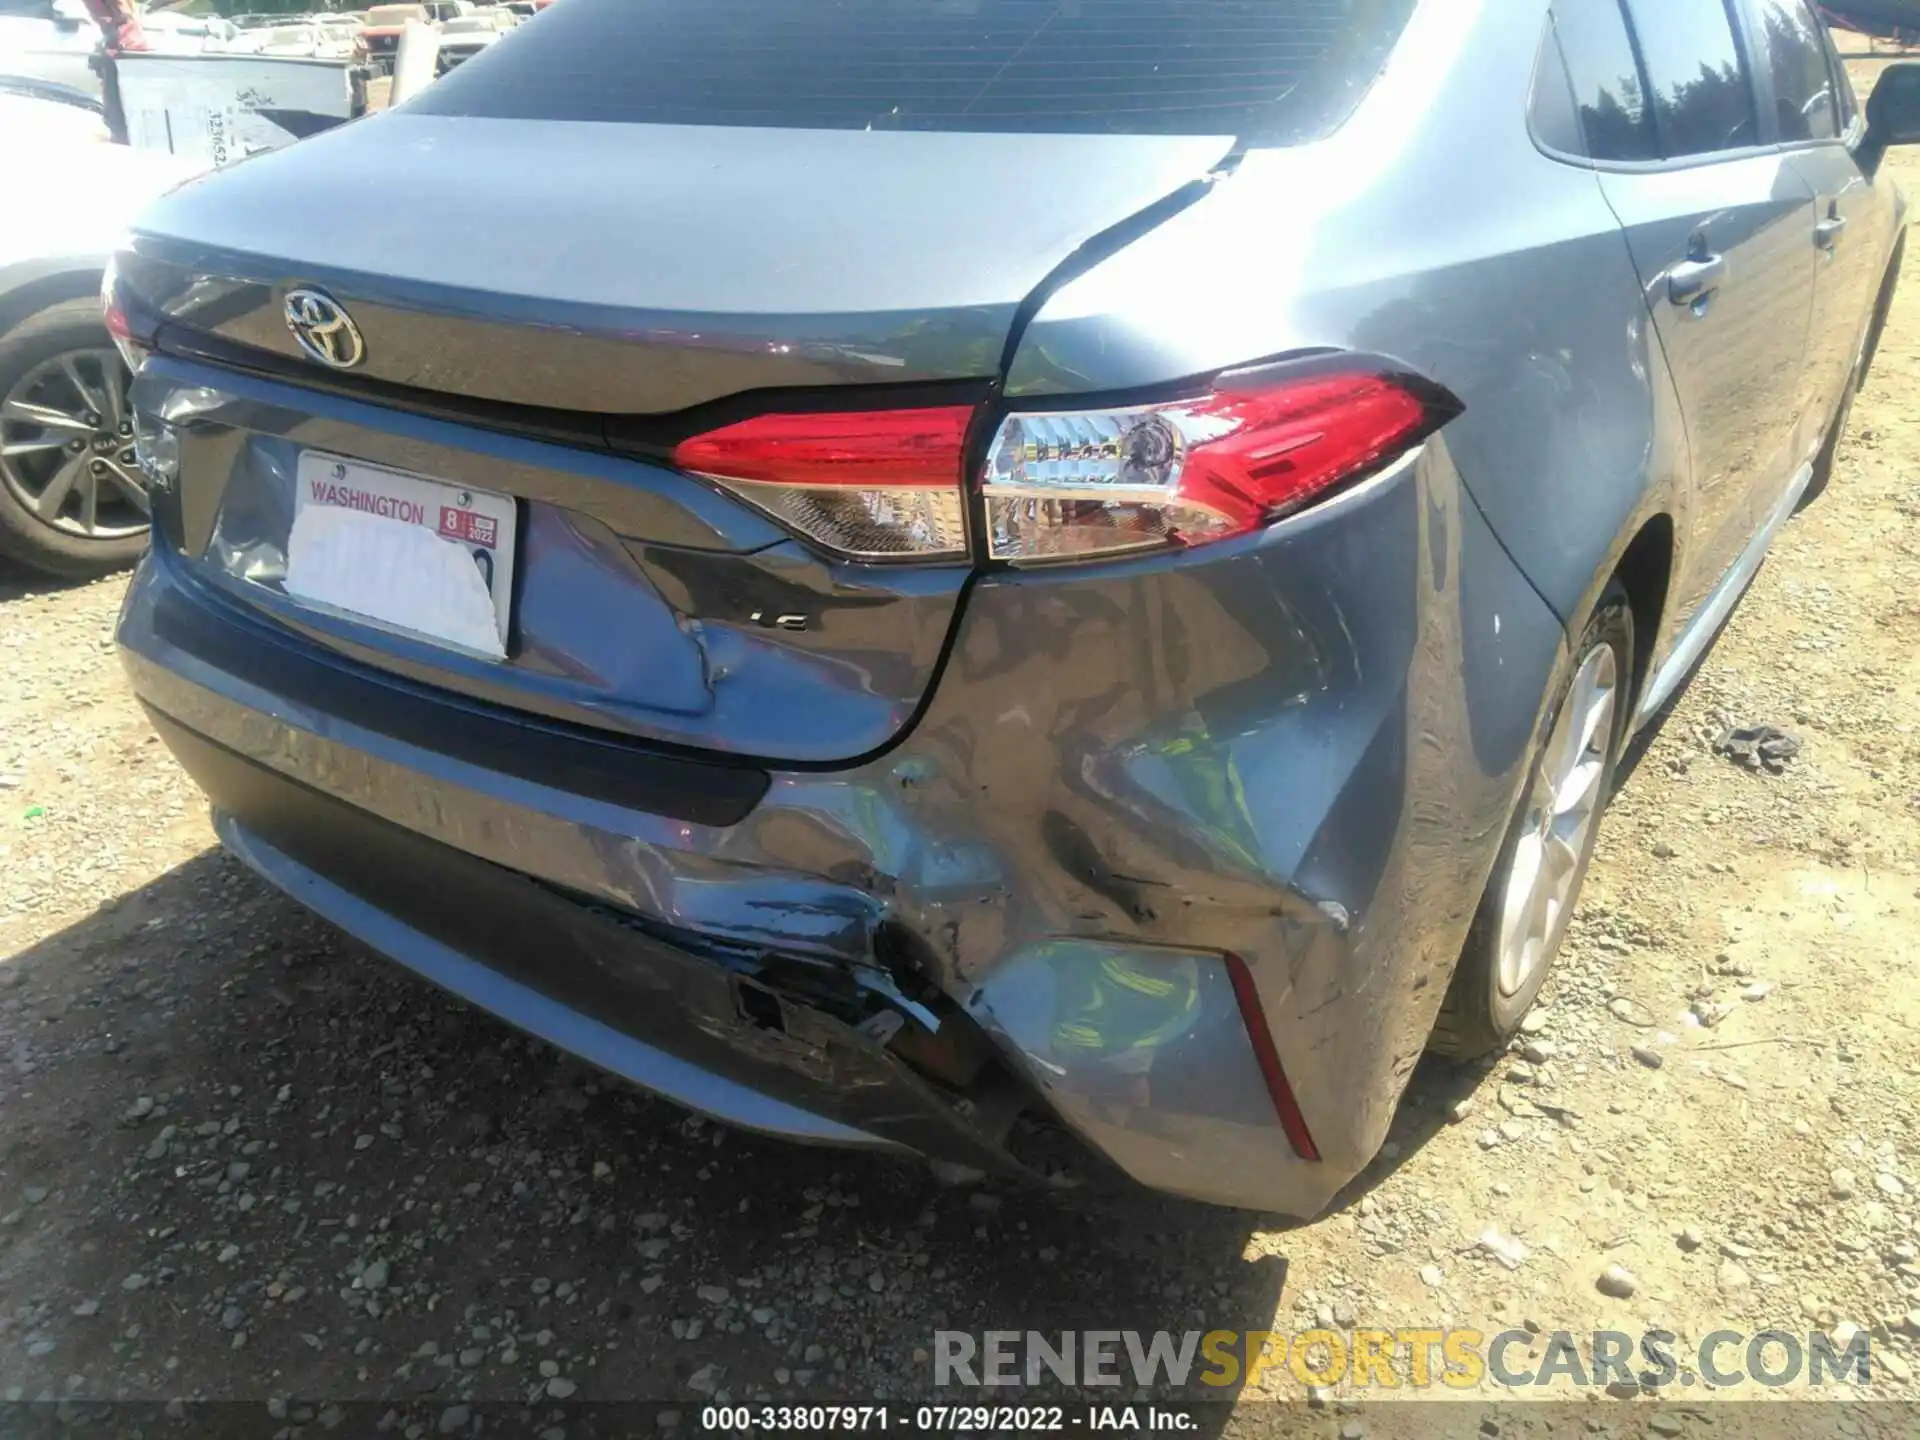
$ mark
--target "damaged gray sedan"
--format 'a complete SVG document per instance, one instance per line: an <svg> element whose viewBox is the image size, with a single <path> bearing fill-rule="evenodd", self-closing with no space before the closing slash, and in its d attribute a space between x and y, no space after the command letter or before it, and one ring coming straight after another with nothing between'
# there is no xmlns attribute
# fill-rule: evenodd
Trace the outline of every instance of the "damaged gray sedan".
<svg viewBox="0 0 1920 1440"><path fill-rule="evenodd" d="M445 988L642 1086L721 1119L799 1141L919 1153L982 1170L1049 1173L1061 1139L1149 1186L1210 1201L1312 1215L1370 1161L1422 1051L1483 1055L1512 1036L1554 962L1626 742L1674 694L1795 508L1826 485L1897 274L1904 203L1878 169L1886 146L1920 137L1920 71L1893 65L1864 112L1805 0L985 1L958 8L925 0L565 0L397 108L188 186L146 213L115 263L111 321L134 363L138 445L158 528L119 627L131 681L166 742L209 794L225 844L302 903Z"/></svg>

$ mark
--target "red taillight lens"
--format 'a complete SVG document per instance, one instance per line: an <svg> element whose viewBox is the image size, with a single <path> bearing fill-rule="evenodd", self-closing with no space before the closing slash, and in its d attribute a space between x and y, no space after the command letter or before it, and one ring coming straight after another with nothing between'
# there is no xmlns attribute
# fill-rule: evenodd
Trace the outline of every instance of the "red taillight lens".
<svg viewBox="0 0 1920 1440"><path fill-rule="evenodd" d="M138 371L150 351L134 337L128 317L118 299L117 291L118 285L115 265L110 259L102 276L101 295L104 325L120 354L130 370Z"/></svg>
<svg viewBox="0 0 1920 1440"><path fill-rule="evenodd" d="M962 468L964 442L972 406L850 412L766 414L692 437L675 446L671 459L681 468L706 476L805 535L841 553L858 558L940 558L966 555L965 495Z"/></svg>
<svg viewBox="0 0 1920 1440"><path fill-rule="evenodd" d="M1227 954L1225 961L1238 1007L1257 1061L1283 1131L1292 1149L1303 1160L1318 1161L1320 1156L1280 1062L1253 976L1244 961L1237 955Z"/></svg>
<svg viewBox="0 0 1920 1440"><path fill-rule="evenodd" d="M1206 543L1251 531L1403 456L1461 410L1451 395L1373 356L1342 355L1224 374L1201 396L1149 405L1009 414L996 432L981 479L990 557L1014 563L1067 560ZM825 548L856 559L958 559L968 553L964 447L972 406L759 415L682 441L671 454L676 465L709 478Z"/></svg>
<svg viewBox="0 0 1920 1440"><path fill-rule="evenodd" d="M1221 378L1210 393L1195 399L1114 409L1012 414L1002 423L989 454L985 479L989 548L993 557L1016 562L1078 558L1217 540L1255 529L1402 455L1458 412L1458 405L1431 387L1374 369L1315 369L1273 378L1274 371Z"/></svg>

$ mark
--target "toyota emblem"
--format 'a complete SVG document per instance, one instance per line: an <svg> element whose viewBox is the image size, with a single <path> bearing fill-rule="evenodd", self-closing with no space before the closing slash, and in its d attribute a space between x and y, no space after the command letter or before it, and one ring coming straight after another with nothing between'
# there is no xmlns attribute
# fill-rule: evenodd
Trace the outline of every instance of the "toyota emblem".
<svg viewBox="0 0 1920 1440"><path fill-rule="evenodd" d="M326 293L311 288L295 288L286 294L284 310L286 323L302 350L310 357L332 368L347 369L359 364L365 356L365 345L359 330L345 310Z"/></svg>

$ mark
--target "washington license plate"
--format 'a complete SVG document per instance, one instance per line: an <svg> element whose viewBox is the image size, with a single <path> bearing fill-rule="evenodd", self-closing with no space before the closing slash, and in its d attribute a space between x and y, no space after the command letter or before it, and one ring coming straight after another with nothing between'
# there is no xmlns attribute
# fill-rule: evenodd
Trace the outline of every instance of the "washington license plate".
<svg viewBox="0 0 1920 1440"><path fill-rule="evenodd" d="M509 629L517 512L514 498L309 450L299 459L293 527L288 541L286 592L298 600L496 660L505 659Z"/></svg>

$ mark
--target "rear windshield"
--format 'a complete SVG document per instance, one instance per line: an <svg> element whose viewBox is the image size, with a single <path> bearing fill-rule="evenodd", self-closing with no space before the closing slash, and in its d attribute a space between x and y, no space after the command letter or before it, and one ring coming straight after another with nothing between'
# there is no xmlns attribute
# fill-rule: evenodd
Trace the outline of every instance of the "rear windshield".
<svg viewBox="0 0 1920 1440"><path fill-rule="evenodd" d="M1340 125L1377 75L1416 0L564 0L473 68L459 68L421 94L410 109L478 117L806 128L1234 136L1247 146L1283 145L1318 138Z"/></svg>

